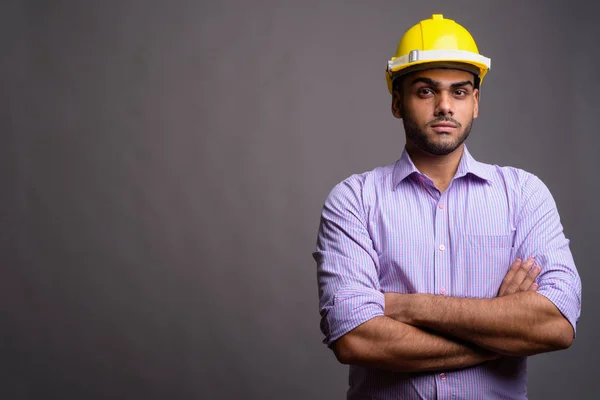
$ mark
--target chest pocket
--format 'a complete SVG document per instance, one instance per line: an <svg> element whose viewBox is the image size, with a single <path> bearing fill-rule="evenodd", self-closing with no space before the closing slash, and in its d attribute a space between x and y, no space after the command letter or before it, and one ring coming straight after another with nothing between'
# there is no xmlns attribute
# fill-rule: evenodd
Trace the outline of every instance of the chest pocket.
<svg viewBox="0 0 600 400"><path fill-rule="evenodd" d="M512 260L514 235L512 233L503 235L487 235L467 234L463 235L463 243L459 250L456 270L457 274L454 278L462 283L463 291L463 296L477 298L491 298L496 297L501 284L510 267Z"/></svg>
<svg viewBox="0 0 600 400"><path fill-rule="evenodd" d="M486 248L512 248L513 244L513 234L503 235L478 235L466 234L465 237L467 246L471 248L477 248L481 247Z"/></svg>

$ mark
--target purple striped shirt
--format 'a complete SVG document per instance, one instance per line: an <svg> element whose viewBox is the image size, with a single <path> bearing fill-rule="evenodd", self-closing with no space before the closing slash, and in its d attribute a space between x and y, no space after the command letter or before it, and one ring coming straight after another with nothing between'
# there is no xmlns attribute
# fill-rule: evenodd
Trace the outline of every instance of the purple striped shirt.
<svg viewBox="0 0 600 400"><path fill-rule="evenodd" d="M519 169L481 163L472 158L465 146L456 174L447 190L441 194L429 178L417 170L405 149L395 164L350 177L334 187L324 204L314 257L317 263L322 331L327 345L368 320L384 314L384 292L440 294L456 297L483 298L495 297L513 259L533 257L542 269L537 279L538 292L551 300L575 328L580 315L581 283L551 192L538 177ZM465 369L407 374L350 365L348 399L526 399L526 357L507 357Z"/></svg>

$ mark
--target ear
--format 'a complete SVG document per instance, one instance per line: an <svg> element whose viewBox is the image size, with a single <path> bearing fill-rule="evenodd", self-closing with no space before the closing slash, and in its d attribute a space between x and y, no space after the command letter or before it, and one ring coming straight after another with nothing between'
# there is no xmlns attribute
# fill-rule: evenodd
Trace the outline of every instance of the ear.
<svg viewBox="0 0 600 400"><path fill-rule="evenodd" d="M395 89L392 93L392 100L391 109L392 113L396 118L401 119L402 117L402 112L403 108L402 97L400 93L396 90Z"/></svg>
<svg viewBox="0 0 600 400"><path fill-rule="evenodd" d="M478 88L475 88L473 93L474 99L473 118L474 119L478 118L479 100L480 92Z"/></svg>

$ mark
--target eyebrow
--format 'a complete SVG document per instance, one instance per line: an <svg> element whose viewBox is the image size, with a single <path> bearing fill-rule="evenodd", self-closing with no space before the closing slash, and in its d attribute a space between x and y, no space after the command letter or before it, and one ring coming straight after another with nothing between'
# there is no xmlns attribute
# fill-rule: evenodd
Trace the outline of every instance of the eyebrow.
<svg viewBox="0 0 600 400"><path fill-rule="evenodd" d="M415 85L413 84L421 82L435 87L439 87L441 86L441 82L439 81L435 81L430 78L424 77L417 77L412 81L411 85ZM453 83L449 86L452 88L456 88L471 85L469 86L474 86L473 82L469 80L465 81L462 81Z"/></svg>

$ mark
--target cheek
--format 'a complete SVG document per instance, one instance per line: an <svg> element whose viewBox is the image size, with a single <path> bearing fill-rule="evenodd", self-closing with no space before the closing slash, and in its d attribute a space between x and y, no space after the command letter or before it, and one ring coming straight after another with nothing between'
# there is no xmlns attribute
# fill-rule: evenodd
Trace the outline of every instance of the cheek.
<svg viewBox="0 0 600 400"><path fill-rule="evenodd" d="M409 102L404 105L404 114L410 116L418 125L422 125L426 123L432 119L434 115L434 109L433 102L422 101L417 104L413 102Z"/></svg>
<svg viewBox="0 0 600 400"><path fill-rule="evenodd" d="M472 101L468 101L463 104L461 104L459 109L456 110L456 114L457 118L459 116L466 121L476 118L478 113L478 109L477 105L473 102Z"/></svg>

